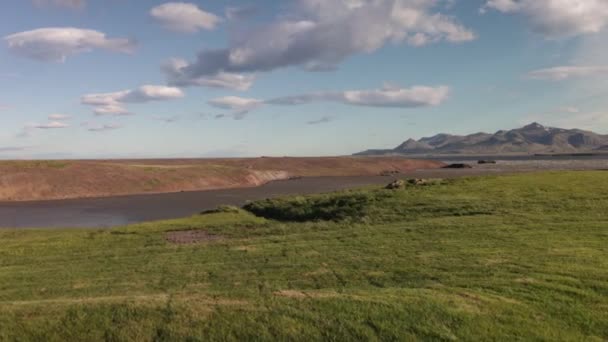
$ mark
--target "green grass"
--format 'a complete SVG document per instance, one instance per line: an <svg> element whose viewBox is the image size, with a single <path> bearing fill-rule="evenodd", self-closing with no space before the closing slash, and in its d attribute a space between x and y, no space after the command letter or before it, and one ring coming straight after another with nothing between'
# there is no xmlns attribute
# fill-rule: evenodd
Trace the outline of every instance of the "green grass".
<svg viewBox="0 0 608 342"><path fill-rule="evenodd" d="M132 340L143 341L185 340L192 341L225 340L470 340L538 340L603 341L608 339L608 172L570 172L462 179L397 190L372 189L252 203L247 208L258 215L228 207L210 213L180 220L136 225L109 230L0 230L0 341ZM165 239L166 231L203 230L222 239L195 245L171 245Z"/></svg>

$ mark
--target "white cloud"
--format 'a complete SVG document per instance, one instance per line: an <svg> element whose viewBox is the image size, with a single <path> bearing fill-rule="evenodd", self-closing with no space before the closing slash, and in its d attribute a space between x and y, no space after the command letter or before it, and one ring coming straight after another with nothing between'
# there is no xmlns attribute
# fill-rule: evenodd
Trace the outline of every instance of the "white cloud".
<svg viewBox="0 0 608 342"><path fill-rule="evenodd" d="M521 4L516 1L512 0L488 0L484 7L481 9L484 10L487 8L489 8L497 10L503 12L509 13L517 11L521 9Z"/></svg>
<svg viewBox="0 0 608 342"><path fill-rule="evenodd" d="M185 96L182 90L178 88L172 87L149 85L144 85L135 90L129 90L125 95L120 97L119 102L140 103L154 101L172 100L173 99L182 98Z"/></svg>
<svg viewBox="0 0 608 342"><path fill-rule="evenodd" d="M100 105L96 107L94 107L93 111L95 115L102 116L106 115L121 116L131 115L134 113L132 113L124 107L123 108L123 104L108 104L106 105Z"/></svg>
<svg viewBox="0 0 608 342"><path fill-rule="evenodd" d="M387 86L381 89L371 90L356 90L341 92L323 92L278 98L267 101L268 104L285 105L296 105L322 101L337 102L350 105L376 107L390 107L407 108L431 106L435 106L441 104L448 98L450 91L449 87L445 86L433 87L421 86L417 86L409 88L400 88L392 86Z"/></svg>
<svg viewBox="0 0 608 342"><path fill-rule="evenodd" d="M52 114L48 116L48 119L51 121L62 121L71 119L71 117L70 115L62 114Z"/></svg>
<svg viewBox="0 0 608 342"><path fill-rule="evenodd" d="M226 97L218 98L208 101L208 104L212 106L217 108L224 109L232 111L232 117L235 119L242 119L246 114L255 109L261 107L264 103L263 101L255 99L238 97L234 96L230 96ZM220 115L215 117L217 118L225 115Z"/></svg>
<svg viewBox="0 0 608 342"><path fill-rule="evenodd" d="M449 98L450 88L446 86L431 87L423 86L416 86L409 88L401 88L393 86L385 86L384 88L373 90L355 90L340 92L320 92L291 96L281 97L264 101L256 99L230 96L211 100L208 103L214 107L233 111L232 116L238 119L242 119L248 112L266 105L285 105L289 106L300 105L317 102L336 102L348 105L358 106L375 107L410 108L433 106L439 105ZM226 115L220 114L216 118L224 117Z"/></svg>
<svg viewBox="0 0 608 342"><path fill-rule="evenodd" d="M251 75L238 74L222 72L212 77L204 77L194 80L194 84L202 86L217 88L234 89L232 90L244 91L249 90L253 84L255 80L255 76Z"/></svg>
<svg viewBox="0 0 608 342"><path fill-rule="evenodd" d="M25 138L30 137L34 130L39 129L45 130L60 129L71 127L67 123L59 121L51 121L42 124L38 123L29 123L24 126L22 130L17 136L17 137L21 138Z"/></svg>
<svg viewBox="0 0 608 342"><path fill-rule="evenodd" d="M90 51L94 49L102 49L116 52L127 53L133 52L135 45L134 41L124 38L108 39L104 33L92 30L73 28L44 28L12 34L4 37L10 50L19 55L26 57L43 61L64 62L68 56Z"/></svg>
<svg viewBox="0 0 608 342"><path fill-rule="evenodd" d="M528 78L539 80L560 81L569 79L608 75L608 66L560 66L537 70L528 73Z"/></svg>
<svg viewBox="0 0 608 342"><path fill-rule="evenodd" d="M195 4L182 2L170 2L153 8L150 12L150 15L162 23L162 25L171 30L180 32L193 33L202 29L209 30L214 29L221 20L219 17L211 13L206 12L202 10Z"/></svg>
<svg viewBox="0 0 608 342"><path fill-rule="evenodd" d="M192 86L198 86L229 89L243 91L249 90L255 81L255 76L251 75L220 72L218 74L211 76L203 76L196 78L189 78L187 74L184 72L188 66L188 62L182 59L174 58L166 62L161 69L166 76L170 85L181 87Z"/></svg>
<svg viewBox="0 0 608 342"><path fill-rule="evenodd" d="M88 94L81 97L81 104L94 106L94 111L96 115L126 115L131 114L124 106L128 103L143 103L155 101L164 101L182 98L185 96L181 89L172 87L149 85L145 85L134 90L126 90L110 93Z"/></svg>
<svg viewBox="0 0 608 342"><path fill-rule="evenodd" d="M42 129L58 129L65 128L69 127L69 124L63 122L57 121L50 121L50 122L43 124L34 125L33 128Z"/></svg>
<svg viewBox="0 0 608 342"><path fill-rule="evenodd" d="M488 9L493 9L505 13L516 13L524 15L532 25L533 30L550 38L566 37L599 32L608 25L608 1L604 0L488 0L485 5L481 10L483 14Z"/></svg>
<svg viewBox="0 0 608 342"><path fill-rule="evenodd" d="M261 105L262 101L254 99L237 97L235 96L230 96L214 99L209 101L209 103L216 107L224 109L230 109L232 110L246 108L250 108Z"/></svg>
<svg viewBox="0 0 608 342"><path fill-rule="evenodd" d="M405 0L298 0L290 12L281 14L273 21L259 27L234 31L228 48L202 51L195 62L186 64L181 70L184 79L192 80L224 73L249 73L259 71L268 71L291 66L299 66L314 70L331 70L352 55L373 52L390 43L404 43L417 46L444 41L456 43L474 40L476 35L470 30L457 23L453 18L434 11L439 1Z"/></svg>
<svg viewBox="0 0 608 342"><path fill-rule="evenodd" d="M53 5L53 6L69 8L74 9L78 9L82 8L86 6L86 0L33 0L33 3L37 6L44 6Z"/></svg>
<svg viewBox="0 0 608 342"><path fill-rule="evenodd" d="M122 103L122 99L126 97L130 90L121 91L112 93L90 94L85 95L81 97L81 103L85 105L89 105L94 106L94 113L97 115L130 115L131 113L124 107L124 103Z"/></svg>

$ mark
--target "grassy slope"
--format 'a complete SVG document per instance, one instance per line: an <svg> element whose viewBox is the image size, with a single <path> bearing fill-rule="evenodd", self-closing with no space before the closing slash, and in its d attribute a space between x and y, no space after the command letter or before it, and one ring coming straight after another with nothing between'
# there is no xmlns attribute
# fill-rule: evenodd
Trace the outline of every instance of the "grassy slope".
<svg viewBox="0 0 608 342"><path fill-rule="evenodd" d="M244 212L209 214L181 220L126 227L109 231L0 231L0 339L87 340L258 339L390 339L487 340L491 339L608 340L608 172L578 173L531 174L496 178L460 179L441 184L396 191L372 190L262 204L258 206L278 205L302 219L301 207L329 201L335 205L337 217L345 212L355 215L340 222L280 222L263 219ZM166 243L164 231L201 228L224 239L200 245L177 246ZM340 205L352 207L356 201L356 212L341 209Z"/></svg>

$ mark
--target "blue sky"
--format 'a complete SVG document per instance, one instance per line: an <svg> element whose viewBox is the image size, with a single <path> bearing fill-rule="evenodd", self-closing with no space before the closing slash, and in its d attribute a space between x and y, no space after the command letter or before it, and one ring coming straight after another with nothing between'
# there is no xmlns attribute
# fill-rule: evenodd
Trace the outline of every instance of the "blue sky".
<svg viewBox="0 0 608 342"><path fill-rule="evenodd" d="M280 155L343 155L370 148L392 148L408 138L418 138L444 132L459 134L513 128L531 121L569 128L578 127L608 134L608 46L608 2L601 0L383 0L206 1L182 2L119 0L5 0L0 6L0 87L0 158L196 157Z"/></svg>

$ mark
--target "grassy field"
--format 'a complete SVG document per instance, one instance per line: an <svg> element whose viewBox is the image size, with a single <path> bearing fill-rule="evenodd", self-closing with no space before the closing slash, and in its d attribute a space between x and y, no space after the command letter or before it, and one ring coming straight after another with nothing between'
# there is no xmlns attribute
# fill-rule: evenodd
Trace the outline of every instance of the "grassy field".
<svg viewBox="0 0 608 342"><path fill-rule="evenodd" d="M252 203L244 210L228 208L186 219L124 227L111 230L0 231L0 340L81 341L252 340L488 340L608 340L608 172L571 172L447 180L398 190L371 189ZM179 244L166 240L177 232L189 231L196 243Z"/></svg>

